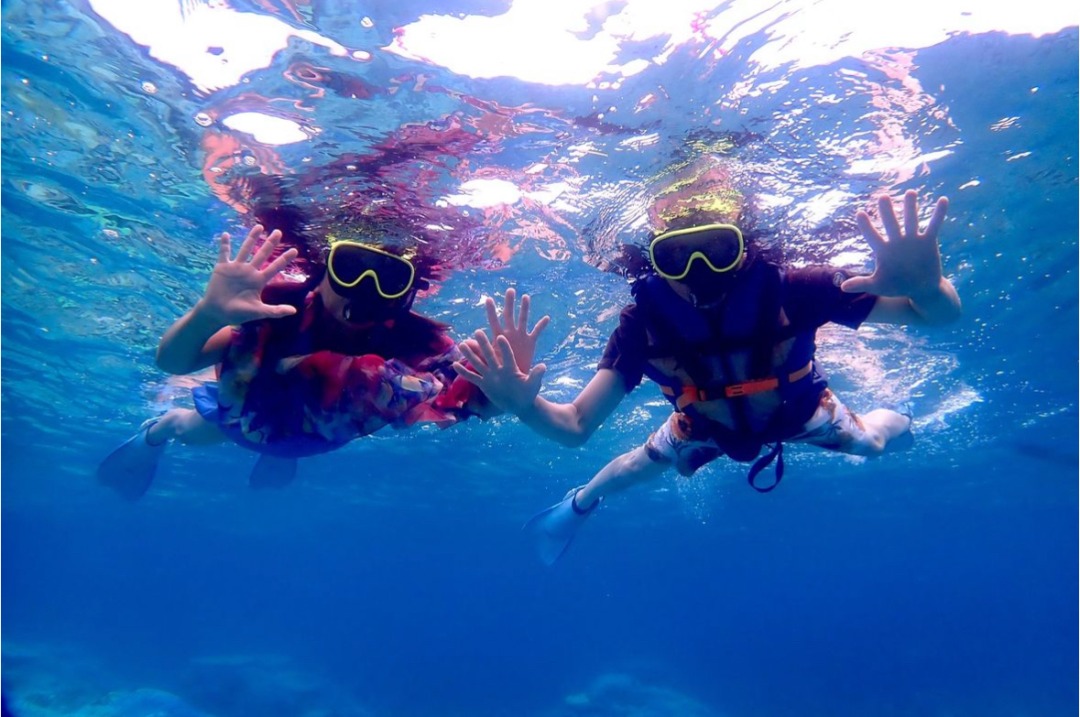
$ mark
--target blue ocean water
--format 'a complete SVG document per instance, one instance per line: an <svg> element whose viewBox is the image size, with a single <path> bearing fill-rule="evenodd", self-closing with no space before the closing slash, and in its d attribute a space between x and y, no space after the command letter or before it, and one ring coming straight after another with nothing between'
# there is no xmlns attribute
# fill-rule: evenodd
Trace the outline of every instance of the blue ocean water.
<svg viewBox="0 0 1080 717"><path fill-rule="evenodd" d="M613 715L878 715L1069 716L1077 711L1078 28L1052 20L1050 3L1034 3L1010 22L981 21L989 9L953 13L949 2L867 18L842 2L733 2L596 4L507 2L150 2L14 0L3 5L2 108L2 681L13 715ZM747 488L742 466L717 462L690 480L669 479L609 501L554 568L537 563L520 524L647 435L669 412L654 385L637 389L583 449L550 445L509 418L378 434L301 464L298 482L281 491L251 491L245 481L254 456L236 447L171 448L147 497L129 505L94 482L95 465L147 417L187 401L188 382L167 379L152 362L159 335L198 298L214 260L213 235L247 226L244 188L259 175L287 176L304 208L331 221L363 208L408 225L446 266L446 276L417 308L451 324L459 337L486 323L480 299L513 284L554 320L540 344L548 398L568 401L587 380L629 294L625 280L606 270L624 242L641 241L644 200L670 166L721 156L789 261L869 266L852 217L881 193L951 197L942 239L944 266L965 301L962 321L937 330L872 328L822 331L820 356L836 389L855 410L908 403L916 416L915 450L867 462L791 447L784 484L766 496Z"/></svg>

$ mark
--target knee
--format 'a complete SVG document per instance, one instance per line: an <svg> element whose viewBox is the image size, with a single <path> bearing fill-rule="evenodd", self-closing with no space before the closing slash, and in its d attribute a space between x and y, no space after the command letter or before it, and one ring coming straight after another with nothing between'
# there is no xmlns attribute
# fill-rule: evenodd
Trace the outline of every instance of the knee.
<svg viewBox="0 0 1080 717"><path fill-rule="evenodd" d="M912 444L911 425L911 420L909 416L886 409L876 409L862 417L861 422L864 433L862 440L857 441L859 450L858 454L871 457L908 448Z"/></svg>
<svg viewBox="0 0 1080 717"><path fill-rule="evenodd" d="M836 446L822 446L842 453L870 458L879 456L886 452L888 441L887 436L881 432L864 426L860 433L847 435Z"/></svg>
<svg viewBox="0 0 1080 717"><path fill-rule="evenodd" d="M913 447L915 440L913 432L910 428L900 433L889 438L883 448L883 452L890 453L904 451Z"/></svg>
<svg viewBox="0 0 1080 717"><path fill-rule="evenodd" d="M911 431L907 430L897 435L886 436L879 433L867 436L866 440L860 441L848 452L867 457L876 457L888 453L893 453L903 451L912 447L914 443L914 437Z"/></svg>
<svg viewBox="0 0 1080 717"><path fill-rule="evenodd" d="M654 463L663 463L667 464L671 462L651 441L643 445L640 449L647 460Z"/></svg>
<svg viewBox="0 0 1080 717"><path fill-rule="evenodd" d="M885 454L888 442L887 439L880 435L869 436L858 446L859 450L855 453L868 457L876 457Z"/></svg>

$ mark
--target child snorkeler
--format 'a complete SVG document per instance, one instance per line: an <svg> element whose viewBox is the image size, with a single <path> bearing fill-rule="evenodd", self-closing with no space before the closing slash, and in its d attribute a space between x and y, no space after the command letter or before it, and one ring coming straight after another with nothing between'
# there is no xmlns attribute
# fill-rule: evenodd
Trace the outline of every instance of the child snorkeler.
<svg viewBox="0 0 1080 717"><path fill-rule="evenodd" d="M458 373L483 391L499 407L514 414L540 434L568 445L582 445L646 375L658 384L675 412L640 446L612 460L590 480L529 521L541 559L550 565L563 554L581 525L605 496L658 477L672 466L685 477L724 454L737 461L754 462L747 479L760 492L771 490L783 475L783 442L805 443L844 453L872 456L911 445L911 417L883 408L857 416L831 391L815 357L817 328L830 322L856 328L864 322L931 325L949 323L960 316L960 299L942 270L938 234L947 212L948 200L939 198L926 230L920 232L916 192L905 193L902 226L888 197L878 201L884 237L864 211L857 214L857 223L874 256L876 267L871 276L857 276L833 267L787 268L766 258L738 227L738 212L685 211L655 234L649 245L647 271L633 283L634 303L625 307L592 380L571 403L555 404L538 396L544 365L526 371L507 340L477 332L474 343L461 346L473 366L457 365ZM759 487L757 475L776 460L775 482Z"/></svg>
<svg viewBox="0 0 1080 717"><path fill-rule="evenodd" d="M104 459L97 471L98 480L131 501L147 492L166 444L174 440L184 444L207 444L229 440L261 454L248 482L254 487L284 486L294 478L297 458L331 451L387 425L401 428L425 421L444 428L470 416L486 417L498 413L478 390L454 375L451 365L462 357L446 326L410 310L418 291L427 286L412 256L369 241L332 241L324 265L314 269L306 282L282 281L279 276L299 254L293 247L272 258L283 236L276 230L267 235L261 225L254 226L232 259L229 234L221 234L218 259L201 300L166 331L157 349L157 366L172 374L187 374L216 365L217 381L193 389L195 409L175 408L144 423L138 432ZM505 336L529 363L546 318L528 332L528 297L523 297L517 325L511 317L502 325L493 309L489 314L492 333ZM508 291L503 317L514 316L514 294Z"/></svg>

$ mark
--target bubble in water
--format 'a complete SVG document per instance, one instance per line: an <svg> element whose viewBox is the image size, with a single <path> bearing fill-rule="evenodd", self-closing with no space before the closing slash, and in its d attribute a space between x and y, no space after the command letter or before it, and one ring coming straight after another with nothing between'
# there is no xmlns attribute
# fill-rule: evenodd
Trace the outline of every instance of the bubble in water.
<svg viewBox="0 0 1080 717"><path fill-rule="evenodd" d="M370 29L375 25L371 18L366 16L361 19L360 23L362 27L366 29Z"/></svg>
<svg viewBox="0 0 1080 717"><path fill-rule="evenodd" d="M352 53L352 57L357 60L364 61L369 61L372 56L369 52L361 50L357 50Z"/></svg>
<svg viewBox="0 0 1080 717"><path fill-rule="evenodd" d="M156 94L157 88L155 84L149 81L145 81L141 83L142 90L148 94Z"/></svg>
<svg viewBox="0 0 1080 717"><path fill-rule="evenodd" d="M212 117L208 113L204 112L198 112L194 117L195 122L201 126L206 127L210 126L213 122Z"/></svg>

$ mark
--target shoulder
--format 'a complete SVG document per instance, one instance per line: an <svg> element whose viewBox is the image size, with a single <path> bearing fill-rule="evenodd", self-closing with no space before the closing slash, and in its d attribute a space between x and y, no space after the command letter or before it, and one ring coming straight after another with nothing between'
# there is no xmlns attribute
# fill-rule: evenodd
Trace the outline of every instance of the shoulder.
<svg viewBox="0 0 1080 717"><path fill-rule="evenodd" d="M878 298L866 293L848 293L841 290L841 284L854 274L844 269L825 265L784 269L784 309L793 323L816 327L832 322L856 328L864 321Z"/></svg>
<svg viewBox="0 0 1080 717"><path fill-rule="evenodd" d="M622 308L620 312L620 323L627 321L633 322L642 320L644 311L638 303L629 303Z"/></svg>
<svg viewBox="0 0 1080 717"><path fill-rule="evenodd" d="M619 325L610 336L598 366L599 371L606 369L613 371L622 377L624 390L628 392L641 382L644 369L645 355L648 343L644 312L638 304L630 304L621 309Z"/></svg>
<svg viewBox="0 0 1080 717"><path fill-rule="evenodd" d="M612 334L612 339L626 341L638 336L644 337L646 325L646 311L639 303L631 303L624 306L620 312L618 325Z"/></svg>
<svg viewBox="0 0 1080 717"><path fill-rule="evenodd" d="M797 290L839 292L840 285L853 274L842 269L825 265L814 265L805 267L788 267L782 269L782 275L786 286Z"/></svg>

